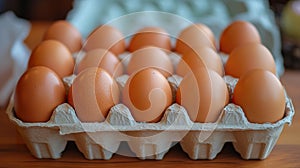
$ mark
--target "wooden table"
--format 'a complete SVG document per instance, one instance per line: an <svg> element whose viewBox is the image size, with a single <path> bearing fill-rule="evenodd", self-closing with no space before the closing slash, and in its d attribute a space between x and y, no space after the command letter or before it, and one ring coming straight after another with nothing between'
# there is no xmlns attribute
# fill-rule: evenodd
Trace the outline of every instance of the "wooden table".
<svg viewBox="0 0 300 168"><path fill-rule="evenodd" d="M300 167L300 114L296 113L300 110L300 71L286 70L285 74L282 76L281 80L287 91L288 95L292 98L296 112L292 124L290 127L286 125L275 147L267 159L263 160L243 160L233 148L230 143L226 144L223 149L214 160L191 160L182 150L179 145L174 146L165 156L163 160L159 161L153 160L140 160L135 158L117 155L114 155L111 160L86 160L78 150L74 143L69 143L61 158L56 160L50 159L35 159L30 153L12 123L10 123L3 108L0 112L0 167L31 167L35 166L44 167L122 167L132 167L136 166L143 167L197 167L251 167ZM30 48L34 48L41 39L42 34L49 25L49 23L35 22L33 25L32 30L29 36L25 41Z"/></svg>

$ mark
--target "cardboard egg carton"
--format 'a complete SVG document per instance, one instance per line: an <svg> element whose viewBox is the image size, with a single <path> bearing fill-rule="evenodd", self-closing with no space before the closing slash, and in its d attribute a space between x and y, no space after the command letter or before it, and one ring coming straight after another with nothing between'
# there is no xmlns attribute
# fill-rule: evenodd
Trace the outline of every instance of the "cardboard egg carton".
<svg viewBox="0 0 300 168"><path fill-rule="evenodd" d="M191 159L214 159L221 150L226 142L232 142L235 149L240 154L243 159L263 159L267 158L274 146L283 128L286 123L291 124L292 118L294 114L294 109L291 101L286 95L286 102L285 115L283 119L275 123L256 124L248 122L241 108L231 103L224 108L218 120L214 123L195 123L191 121L185 109L181 106L175 103L167 108L160 122L156 123L148 123L136 122L133 118L128 108L122 104L118 104L112 107L105 121L100 123L83 123L77 118L75 110L67 103L61 104L55 109L51 118L47 123L25 123L18 119L14 114L13 103L13 98L7 108L7 112L10 119L16 126L32 155L38 158L50 158L57 159L61 157L61 153L65 150L68 141L74 141L79 150L81 151L86 159L110 159L114 153L118 153L118 149L123 142L127 143L134 156L143 159L152 159L161 160L174 144L179 143L184 151L188 154ZM231 94L235 85L238 80L226 75L224 78ZM168 79L173 89L177 89L181 77L174 75ZM116 79L122 89L129 76L124 75ZM72 81L72 76L65 81Z"/></svg>

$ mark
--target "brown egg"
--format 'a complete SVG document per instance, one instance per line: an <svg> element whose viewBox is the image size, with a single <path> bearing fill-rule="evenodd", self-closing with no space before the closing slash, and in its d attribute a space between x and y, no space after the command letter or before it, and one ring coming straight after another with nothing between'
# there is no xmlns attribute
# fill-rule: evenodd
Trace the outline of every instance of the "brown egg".
<svg viewBox="0 0 300 168"><path fill-rule="evenodd" d="M212 104L208 113L206 117L206 120L202 120L202 121L209 122L215 122L219 117L221 113L224 108L229 102L229 93L227 85L222 77L217 73L215 71L209 70L209 74L212 82ZM201 122L201 117L199 117L199 121Z"/></svg>
<svg viewBox="0 0 300 168"><path fill-rule="evenodd" d="M108 25L102 25L93 31L88 37L84 46L84 49L87 51L94 49L99 48L105 49L110 51L116 55L118 55L124 52L126 48L125 44L125 40L123 34L117 29Z"/></svg>
<svg viewBox="0 0 300 168"><path fill-rule="evenodd" d="M73 88L71 84L71 88L70 86L69 91L67 97L67 101L74 109L75 105L74 107L73 96L73 92L72 94Z"/></svg>
<svg viewBox="0 0 300 168"><path fill-rule="evenodd" d="M243 21L235 21L225 28L220 37L220 51L229 54L237 47L243 45L247 43L259 43L261 42L259 33L258 32L255 26L250 23L251 22Z"/></svg>
<svg viewBox="0 0 300 168"><path fill-rule="evenodd" d="M164 49L165 50L171 50L171 41L169 35L164 29L157 27L147 27L140 29L132 38L129 45L129 49L127 49L131 52L133 52L144 47L151 46L153 46Z"/></svg>
<svg viewBox="0 0 300 168"><path fill-rule="evenodd" d="M176 46L175 50L179 53L183 54L187 52L189 52L197 47L202 46L206 46L211 48L215 50L216 49L214 43L214 38L211 37L213 33L209 33L212 32L207 30L211 30L208 27L204 28L206 26L202 24L192 24L183 30L179 35L176 42Z"/></svg>
<svg viewBox="0 0 300 168"><path fill-rule="evenodd" d="M85 122L100 122L104 121L111 107L119 102L119 91L118 86L112 77L104 70L96 67L91 67L93 68L88 68L79 73L77 77L75 78L71 88L72 88L71 94L72 100L70 101L71 98L69 96L69 103L73 101L73 106L80 121Z"/></svg>
<svg viewBox="0 0 300 168"><path fill-rule="evenodd" d="M44 40L56 40L61 42L69 48L69 49L72 53L80 51L82 47L82 40L81 33L71 24L67 21L63 20L59 20L59 21L54 22L47 30L44 35Z"/></svg>
<svg viewBox="0 0 300 168"><path fill-rule="evenodd" d="M164 76L169 76L174 73L173 72L173 66L171 61L169 57L164 51L159 48L150 46L151 47L145 47L134 52L131 57L127 67L127 73L130 75L142 69L150 67L155 68L161 72Z"/></svg>
<svg viewBox="0 0 300 168"><path fill-rule="evenodd" d="M203 31L207 36L214 46L216 49L217 47L217 46L214 34L210 28L206 25L201 23L195 23L194 25Z"/></svg>
<svg viewBox="0 0 300 168"><path fill-rule="evenodd" d="M195 70L192 70L196 73L188 73L183 79L178 88L176 96L176 102L184 107L187 111L191 120L195 122L206 123L216 122L220 115L224 107L228 104L229 100L229 93L225 82L222 77L215 72L210 70L208 70L204 67L200 67Z"/></svg>
<svg viewBox="0 0 300 168"><path fill-rule="evenodd" d="M47 40L42 42L33 50L28 63L28 68L30 68L34 66L45 66L53 70L54 71L62 78L66 76L71 75L73 72L75 62L72 56L72 55L66 46L60 42L55 40Z"/></svg>
<svg viewBox="0 0 300 168"><path fill-rule="evenodd" d="M83 58L79 63L77 67L77 73L79 73L85 69L88 68L93 67L97 67L101 68L105 70L113 77L117 77L123 74L123 65L115 55L107 50L99 48L98 49L94 49L87 52Z"/></svg>
<svg viewBox="0 0 300 168"><path fill-rule="evenodd" d="M188 72L191 72L191 69L194 69L200 66L202 65L198 65L195 57L201 57L203 60L208 69L212 70L216 72L220 75L222 76L224 75L223 64L221 59L219 55L212 49L208 47L202 47L196 47L194 50L183 54L181 59L177 66L176 73L181 76L185 76Z"/></svg>
<svg viewBox="0 0 300 168"><path fill-rule="evenodd" d="M243 110L249 122L256 123L260 123L260 124L268 122L273 123L278 121L283 118L285 109L285 98L284 89L280 82L275 75L268 71L257 69L248 72L241 77L238 82L234 90L233 95L233 103L239 105Z"/></svg>
<svg viewBox="0 0 300 168"><path fill-rule="evenodd" d="M268 49L264 46L262 44L256 43L251 43L238 47L231 52L228 59L226 64L225 65L225 74L228 75L238 78L240 77L247 72L253 69L261 69L268 70L275 74L276 74L276 65L272 55Z"/></svg>
<svg viewBox="0 0 300 168"><path fill-rule="evenodd" d="M59 105L65 102L65 89L63 84L59 76L55 72L48 68L43 66L36 66L29 69L22 75L17 84L14 96L14 108L16 116L21 120L25 122L47 122L50 118L54 109Z"/></svg>
<svg viewBox="0 0 300 168"><path fill-rule="evenodd" d="M172 101L172 93L171 88L167 80L160 72L155 69L151 68L146 68L135 73L131 75L127 81L122 93L123 97L122 102L129 108L134 119L139 122L159 122L166 108L171 105Z"/></svg>

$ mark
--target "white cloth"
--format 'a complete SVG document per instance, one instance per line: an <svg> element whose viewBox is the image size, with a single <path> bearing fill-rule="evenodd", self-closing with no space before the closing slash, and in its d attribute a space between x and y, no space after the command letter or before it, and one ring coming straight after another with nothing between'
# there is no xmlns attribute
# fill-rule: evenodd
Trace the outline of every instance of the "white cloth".
<svg viewBox="0 0 300 168"><path fill-rule="evenodd" d="M26 69L29 56L30 52L26 45L25 45L23 41L27 36L30 30L30 23L27 21L19 18L15 16L13 12L7 12L0 15L0 58L0 107L4 107L7 103L12 92L19 78Z"/></svg>

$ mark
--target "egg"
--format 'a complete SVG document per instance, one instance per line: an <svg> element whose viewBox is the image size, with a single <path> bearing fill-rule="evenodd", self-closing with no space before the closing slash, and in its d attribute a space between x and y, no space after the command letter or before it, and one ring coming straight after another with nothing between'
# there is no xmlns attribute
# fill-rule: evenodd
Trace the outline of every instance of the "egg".
<svg viewBox="0 0 300 168"><path fill-rule="evenodd" d="M129 108L132 115L135 120L139 122L159 122L166 108L171 105L172 101L172 93L171 88L167 80L158 70L151 68L147 68L139 71L131 75L127 81L124 88L122 92L122 102Z"/></svg>
<svg viewBox="0 0 300 168"><path fill-rule="evenodd" d="M217 46L214 34L210 28L206 25L201 23L195 23L194 25L198 28L202 30L207 36L214 46L216 49L217 47Z"/></svg>
<svg viewBox="0 0 300 168"><path fill-rule="evenodd" d="M69 103L71 98L71 103L75 109L77 116L81 122L100 122L104 121L111 107L112 107L119 102L119 98L120 94L118 86L113 78L104 70L100 68L96 67L92 67L84 70L80 72L73 82L69 96Z"/></svg>
<svg viewBox="0 0 300 168"><path fill-rule="evenodd" d="M198 70L194 70L193 69L194 73L188 73L183 79L178 88L176 96L176 102L181 105L186 109L191 120L195 122L205 123L209 123L216 122L220 115L224 107L228 104L229 100L229 94L226 83L221 76L214 71L208 69L204 67L200 67L196 69Z"/></svg>
<svg viewBox="0 0 300 168"><path fill-rule="evenodd" d="M130 42L128 50L131 52L133 52L144 47L151 46L153 46L164 49L165 50L171 50L171 41L169 35L164 29L157 27L145 27L141 29L132 37L132 38Z"/></svg>
<svg viewBox="0 0 300 168"><path fill-rule="evenodd" d="M46 40L42 42L32 51L28 64L28 68L30 68L36 66L45 66L53 70L54 71L62 78L66 76L70 75L73 73L74 67L75 62L72 56L72 55L66 46L60 42L55 40Z"/></svg>
<svg viewBox="0 0 300 168"><path fill-rule="evenodd" d="M202 24L193 24L182 30L178 37L176 41L176 45L175 50L179 53L183 54L190 51L195 48L201 46L205 46L210 47L215 50L216 50L216 48L214 44L215 43L214 39L213 34L208 27Z"/></svg>
<svg viewBox="0 0 300 168"><path fill-rule="evenodd" d="M123 74L123 65L117 57L112 53L107 50L99 48L98 49L94 49L87 52L82 59L78 64L77 69L77 73L79 73L85 69L88 68L93 67L97 67L101 68L105 70L113 77L117 77Z"/></svg>
<svg viewBox="0 0 300 168"><path fill-rule="evenodd" d="M237 83L234 90L233 95L233 103L240 106L243 110L249 122L262 124L267 122L274 123L278 121L283 118L285 109L285 98L284 89L277 77L269 71L259 69L255 69L248 72L241 77Z"/></svg>
<svg viewBox="0 0 300 168"><path fill-rule="evenodd" d="M14 107L15 113L18 118L24 122L47 122L50 118L54 109L59 105L65 102L65 94L66 96L65 89L63 83L60 78L55 72L48 68L43 66L35 66L35 67L28 69L21 77L18 82L15 90L14 99Z"/></svg>
<svg viewBox="0 0 300 168"><path fill-rule="evenodd" d="M129 62L127 66L127 73L130 75L142 69L150 67L155 68L161 72L164 76L169 76L174 73L172 72L174 71L172 63L169 57L164 51L159 48L151 46L149 47L145 47L134 52L133 52Z"/></svg>
<svg viewBox="0 0 300 168"><path fill-rule="evenodd" d="M43 39L46 40L56 40L61 42L68 47L68 48L72 53L80 51L82 47L82 38L81 34L72 24L67 21L63 20L59 20L59 21L54 22L47 30L44 35Z"/></svg>
<svg viewBox="0 0 300 168"><path fill-rule="evenodd" d="M181 59L177 66L176 73L181 76L184 76L193 69L194 69L200 66L197 61L194 61L198 58L196 57L201 57L203 60L208 69L213 70L223 77L224 73L224 70L222 61L219 55L212 49L208 47L202 46L203 47L198 47L194 48L194 50L183 54Z"/></svg>
<svg viewBox="0 0 300 168"><path fill-rule="evenodd" d="M113 54L118 55L124 52L126 48L125 41L123 34L117 29L111 26L107 25L102 25L95 29L88 37L84 45L84 50L87 51L94 49L99 48L105 49L111 51Z"/></svg>
<svg viewBox="0 0 300 168"><path fill-rule="evenodd" d="M273 73L276 74L276 65L273 57L269 50L264 46L262 44L256 43L250 43L238 47L231 52L225 65L225 73L226 75L230 75L237 78L241 77L243 74L253 69L261 69L268 70Z"/></svg>
<svg viewBox="0 0 300 168"><path fill-rule="evenodd" d="M71 85L67 93L68 95L67 96L67 100L68 104L72 106L74 109L75 105L74 107L73 97L73 92L72 94L73 90L73 89L72 85Z"/></svg>
<svg viewBox="0 0 300 168"><path fill-rule="evenodd" d="M225 28L221 34L220 39L220 51L224 53L229 54L237 47L248 43L261 43L260 35L259 34L255 26L250 23L251 22L239 20L233 22Z"/></svg>

